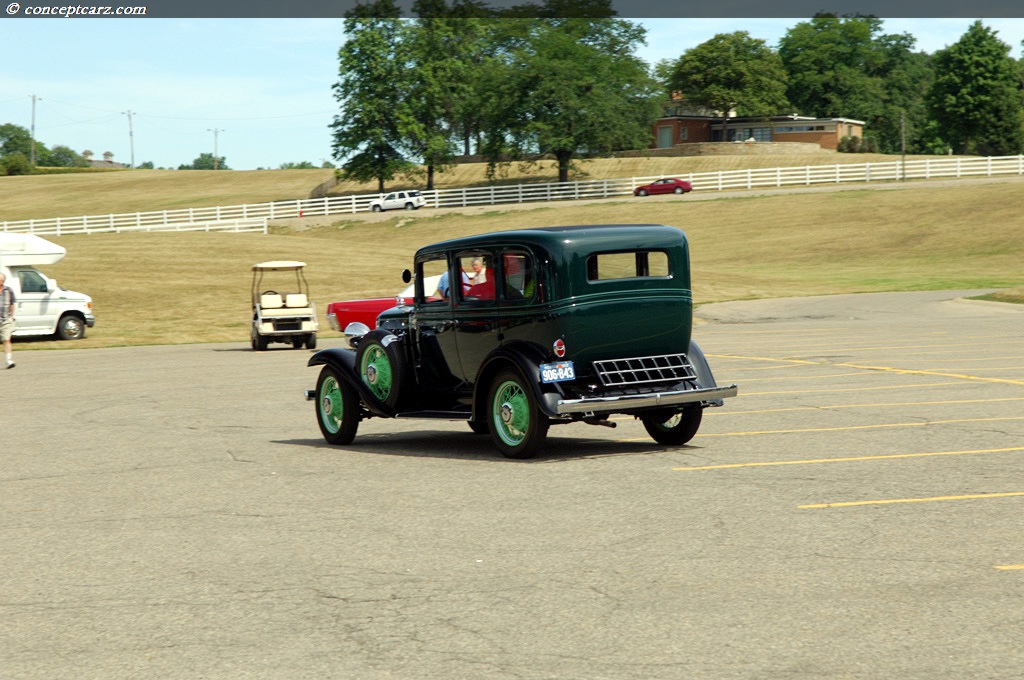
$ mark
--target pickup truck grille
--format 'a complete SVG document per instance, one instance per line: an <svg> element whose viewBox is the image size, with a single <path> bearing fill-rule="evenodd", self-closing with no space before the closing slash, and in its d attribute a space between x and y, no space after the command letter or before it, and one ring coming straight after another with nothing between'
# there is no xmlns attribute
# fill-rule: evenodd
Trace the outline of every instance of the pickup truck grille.
<svg viewBox="0 0 1024 680"><path fill-rule="evenodd" d="M627 387L641 387L647 385L674 383L686 380L696 380L696 374L685 354L674 354L599 361L595 361L594 366L601 382L606 387L618 388Z"/></svg>

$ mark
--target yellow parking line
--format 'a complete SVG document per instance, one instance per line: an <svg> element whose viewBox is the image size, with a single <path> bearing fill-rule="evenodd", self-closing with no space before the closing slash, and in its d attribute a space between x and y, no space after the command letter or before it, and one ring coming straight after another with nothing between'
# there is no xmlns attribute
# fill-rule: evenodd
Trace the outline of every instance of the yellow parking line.
<svg viewBox="0 0 1024 680"><path fill-rule="evenodd" d="M707 357L722 359L739 359L752 361L773 362L798 364L807 365L822 365L822 361L815 361L788 359L773 357L763 357L739 355L727 354L708 354Z"/></svg>
<svg viewBox="0 0 1024 680"><path fill-rule="evenodd" d="M910 375L922 375L955 378L966 380L1003 383L1017 385L1024 385L1024 380L1015 380L995 378L989 378L969 375L931 371L907 369L901 369L883 366L870 366L847 363L835 364L837 366L856 368L867 370L879 371Z"/></svg>
<svg viewBox="0 0 1024 680"><path fill-rule="evenodd" d="M1024 420L1024 416L1017 417L1005 417L937 420L921 422L905 423L880 424L819 428L772 430L698 434L701 437L720 437L799 433L818 432L826 432L905 427L920 427L943 424L974 422L982 422L1016 420Z"/></svg>
<svg viewBox="0 0 1024 680"><path fill-rule="evenodd" d="M1024 447L1003 448L974 450L928 452L901 454L894 454L837 458L813 459L786 461L755 462L671 468L676 471L694 471L738 468L833 463L897 459L929 457L1024 451Z"/></svg>
<svg viewBox="0 0 1024 680"><path fill-rule="evenodd" d="M772 409L740 410L731 409L720 411L716 410L712 411L706 410L703 417L715 416L719 417L752 414L774 413L796 411L823 411L859 408L872 408L931 405L946 405L976 403L992 403L1012 401L1024 401L1024 397L1013 397L1009 398L978 399L970 400L949 400L914 402L902 402L834 405L793 407Z"/></svg>
<svg viewBox="0 0 1024 680"><path fill-rule="evenodd" d="M850 372L826 374L816 374L812 376L805 375L789 375L782 377L767 377L745 378L740 379L745 385L754 382L806 381L811 379L818 380L829 378L856 376L864 376L863 370L862 371Z"/></svg>
<svg viewBox="0 0 1024 680"><path fill-rule="evenodd" d="M1024 564L1020 565L999 565L992 567L998 570L1024 570Z"/></svg>
<svg viewBox="0 0 1024 680"><path fill-rule="evenodd" d="M846 507L869 505L878 505L904 503L912 503L990 498L1016 497L1024 496L1024 492L1009 492L1007 493L978 494L951 496L941 496L935 497L877 500L804 505L798 506L798 509L812 509Z"/></svg>
<svg viewBox="0 0 1024 680"><path fill-rule="evenodd" d="M743 391L743 397L755 396L793 394L831 393L832 392L860 392L915 388L944 386L955 385L963 385L964 381L956 381L952 382L944 382L913 384L892 385L876 387L854 388L841 388L814 390L787 390L756 392Z"/></svg>

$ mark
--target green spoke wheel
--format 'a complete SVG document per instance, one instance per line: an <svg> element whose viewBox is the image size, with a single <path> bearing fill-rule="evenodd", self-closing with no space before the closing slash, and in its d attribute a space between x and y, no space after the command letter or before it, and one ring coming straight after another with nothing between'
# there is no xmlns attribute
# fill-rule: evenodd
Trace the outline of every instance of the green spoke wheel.
<svg viewBox="0 0 1024 680"><path fill-rule="evenodd" d="M702 419L703 408L698 404L693 404L674 412L659 411L654 413L641 416L641 420L648 434L657 442L664 445L677 446L685 444L693 438L699 429Z"/></svg>
<svg viewBox="0 0 1024 680"><path fill-rule="evenodd" d="M405 360L402 354L402 341L388 331L376 330L370 332L360 340L356 359L358 371L363 382L377 401L389 408L396 408L401 398L405 381Z"/></svg>
<svg viewBox="0 0 1024 680"><path fill-rule="evenodd" d="M318 423L325 440L332 444L343 445L351 443L355 436L359 422L359 408L358 397L354 389L340 378L336 370L326 365L321 372L317 383L315 404Z"/></svg>
<svg viewBox="0 0 1024 680"><path fill-rule="evenodd" d="M528 458L536 455L545 440L549 424L548 420L540 413L534 393L517 371L508 370L499 374L493 382L489 393L488 408L488 422L491 432L492 440L501 453L507 458Z"/></svg>

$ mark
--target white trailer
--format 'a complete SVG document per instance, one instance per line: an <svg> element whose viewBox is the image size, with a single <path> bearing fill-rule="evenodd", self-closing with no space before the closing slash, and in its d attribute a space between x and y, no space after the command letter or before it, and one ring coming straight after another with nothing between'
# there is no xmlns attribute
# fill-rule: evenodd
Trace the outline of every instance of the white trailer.
<svg viewBox="0 0 1024 680"><path fill-rule="evenodd" d="M86 328L95 326L92 297L85 294L60 288L55 280L41 272L35 267L55 264L65 256L66 248L31 234L2 232L0 236L0 270L6 277L5 285L13 289L16 299L14 336L56 335L61 339L78 339L84 337Z"/></svg>

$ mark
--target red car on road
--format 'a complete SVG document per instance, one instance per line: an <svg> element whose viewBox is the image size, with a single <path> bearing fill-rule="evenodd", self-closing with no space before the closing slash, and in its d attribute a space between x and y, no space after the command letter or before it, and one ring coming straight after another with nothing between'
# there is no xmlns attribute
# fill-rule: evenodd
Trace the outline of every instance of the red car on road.
<svg viewBox="0 0 1024 680"><path fill-rule="evenodd" d="M634 191L634 196L644 196L658 194L666 194L670 193L679 194L684 194L692 191L692 186L690 182L674 178L664 178L649 184L637 187Z"/></svg>

